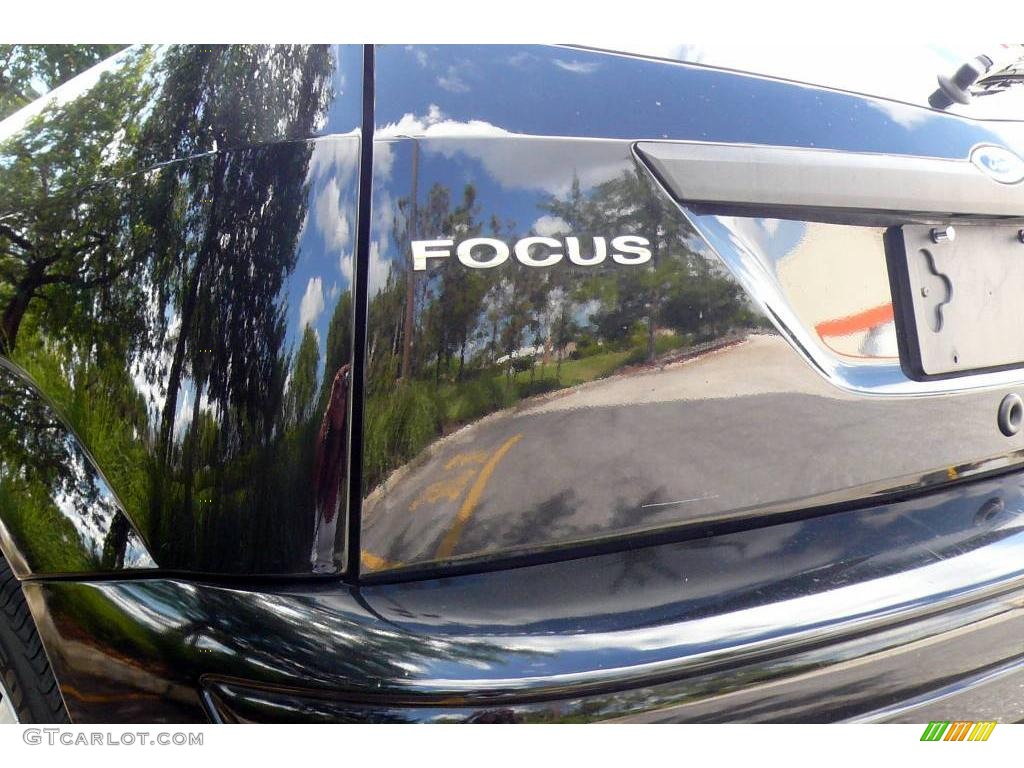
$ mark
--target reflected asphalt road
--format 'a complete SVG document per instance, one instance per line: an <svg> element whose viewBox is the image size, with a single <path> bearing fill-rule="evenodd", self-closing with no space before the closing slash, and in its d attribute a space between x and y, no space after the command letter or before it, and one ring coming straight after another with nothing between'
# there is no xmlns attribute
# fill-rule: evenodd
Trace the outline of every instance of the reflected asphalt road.
<svg viewBox="0 0 1024 768"><path fill-rule="evenodd" d="M842 393L820 378L778 336L752 336L742 343L665 369L617 376L522 404L519 408L492 415L434 444L422 458L397 472L368 498L364 512L363 565L371 569L549 543L694 519L715 513L795 500L883 480L932 471L991 454L999 391L955 398L889 399L858 397ZM951 440L926 442L938 423L944 424ZM1007 451L1023 447L1020 437L1004 442Z"/></svg>

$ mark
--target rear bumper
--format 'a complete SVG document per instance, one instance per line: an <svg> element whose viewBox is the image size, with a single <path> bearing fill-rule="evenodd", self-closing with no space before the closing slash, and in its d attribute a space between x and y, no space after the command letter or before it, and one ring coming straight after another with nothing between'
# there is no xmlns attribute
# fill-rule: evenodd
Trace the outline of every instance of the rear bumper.
<svg viewBox="0 0 1024 768"><path fill-rule="evenodd" d="M441 701L412 707L394 703L345 700L308 691L260 689L244 683L210 680L205 687L206 699L215 720L226 722L302 721L333 722L559 722L604 721L643 723L666 722L849 722L1012 721L1024 720L1024 668L1019 639L1024 628L1024 614L1010 606L1012 599L936 617L931 621L790 654L784 652L770 660L722 668L671 682L548 701L527 701L513 695L478 706L445 706ZM965 617L995 609L998 614L959 625Z"/></svg>
<svg viewBox="0 0 1024 768"><path fill-rule="evenodd" d="M629 720L652 721L1018 720L1024 718L1024 531L1024 476L1012 473L949 486L944 490L862 509L840 510L757 528L494 572L360 587L331 583L224 585L171 579L25 582L25 592L74 721L330 720L339 721L530 721Z"/></svg>

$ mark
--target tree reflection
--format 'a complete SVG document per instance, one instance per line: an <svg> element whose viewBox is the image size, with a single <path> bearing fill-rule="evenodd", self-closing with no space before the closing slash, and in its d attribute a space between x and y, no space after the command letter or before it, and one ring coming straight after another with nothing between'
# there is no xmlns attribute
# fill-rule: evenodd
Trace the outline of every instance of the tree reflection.
<svg viewBox="0 0 1024 768"><path fill-rule="evenodd" d="M64 106L51 105L1 146L0 176L0 279L0 353L10 355L15 351L21 326L33 301L42 299L35 318L41 332L97 333L96 318L120 319L123 311L134 303L112 286L122 278L128 283L141 258L124 241L132 232L125 226L128 212L124 187L107 179L123 178L136 167L128 154L116 150L139 130L138 115L150 94L142 79L153 56L143 50L129 58L117 72L104 75L96 89L100 97L94 100L75 100Z"/></svg>
<svg viewBox="0 0 1024 768"><path fill-rule="evenodd" d="M297 553L307 553L315 506L313 457L317 430L335 370L348 361L346 312L336 309L327 340L327 376L320 372L320 340L308 326L289 344L286 290L298 262L300 237L307 215L313 143L301 141L254 147L271 135L311 136L321 125L332 97L333 56L328 46L179 46L133 49L82 98L49 106L0 146L0 352L22 364L61 407L152 542L162 563L212 568L295 569ZM156 164L200 155L187 163Z"/></svg>
<svg viewBox="0 0 1024 768"><path fill-rule="evenodd" d="M118 501L70 432L41 397L16 375L0 366L0 499L5 511L5 524L32 568L68 572L86 572L97 569L123 567L130 543L137 543L137 538L128 525ZM65 513L70 508L77 512L73 520Z"/></svg>
<svg viewBox="0 0 1024 768"><path fill-rule="evenodd" d="M114 44L10 44L0 46L0 120L113 54L125 46Z"/></svg>
<svg viewBox="0 0 1024 768"><path fill-rule="evenodd" d="M577 178L565 194L539 199L537 207L574 237L584 259L596 258L594 239L608 236L608 232L641 234L649 239L654 256L647 264L625 267L608 260L581 268L565 258L546 268L526 267L513 258L494 269L468 269L455 258L431 260L426 271L393 271L369 304L369 365L366 438L364 450L365 491L369 492L393 470L417 456L435 438L527 397L615 373L629 366L652 365L718 339L765 325L721 266L690 246L696 236L638 166L586 191ZM410 197L399 201L391 235L407 254L411 239L444 238L458 242L479 235L512 241L532 234L481 210L475 186L467 184L458 195L436 182L419 203Z"/></svg>

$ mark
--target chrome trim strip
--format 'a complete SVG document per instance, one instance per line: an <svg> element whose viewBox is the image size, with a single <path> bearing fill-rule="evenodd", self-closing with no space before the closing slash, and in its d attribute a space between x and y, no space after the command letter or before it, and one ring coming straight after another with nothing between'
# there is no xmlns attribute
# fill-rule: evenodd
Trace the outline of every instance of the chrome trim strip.
<svg viewBox="0 0 1024 768"><path fill-rule="evenodd" d="M810 329L804 326L779 282L768 257L736 235L729 224L737 218L697 212L673 195L666 179L653 167L654 159L640 150L647 142L638 142L633 145L634 156L645 166L660 189L673 200L684 217L690 222L705 245L719 257L751 298L771 319L780 333L813 369L838 388L852 394L903 397L918 397L997 389L1024 384L1024 369L1017 368L925 381L909 379L898 360L871 359L862 361L843 358L825 349ZM1007 186L988 181L992 185L1005 190ZM831 150L810 150L824 153Z"/></svg>
<svg viewBox="0 0 1024 768"><path fill-rule="evenodd" d="M960 160L776 146L690 142L638 142L635 148L658 174L677 200L688 202L750 204L854 210L1007 216L1024 216L1024 184L1014 185L1000 184L980 173L967 158Z"/></svg>

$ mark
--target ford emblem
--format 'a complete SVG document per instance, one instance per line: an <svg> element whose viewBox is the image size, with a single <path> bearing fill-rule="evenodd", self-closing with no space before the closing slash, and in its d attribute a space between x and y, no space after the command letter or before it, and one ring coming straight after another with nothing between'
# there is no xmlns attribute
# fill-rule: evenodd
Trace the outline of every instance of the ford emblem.
<svg viewBox="0 0 1024 768"><path fill-rule="evenodd" d="M1024 180L1024 161L1014 153L1002 147L993 145L980 145L973 149L970 156L970 161L984 173L996 181L1005 184L1015 184Z"/></svg>

